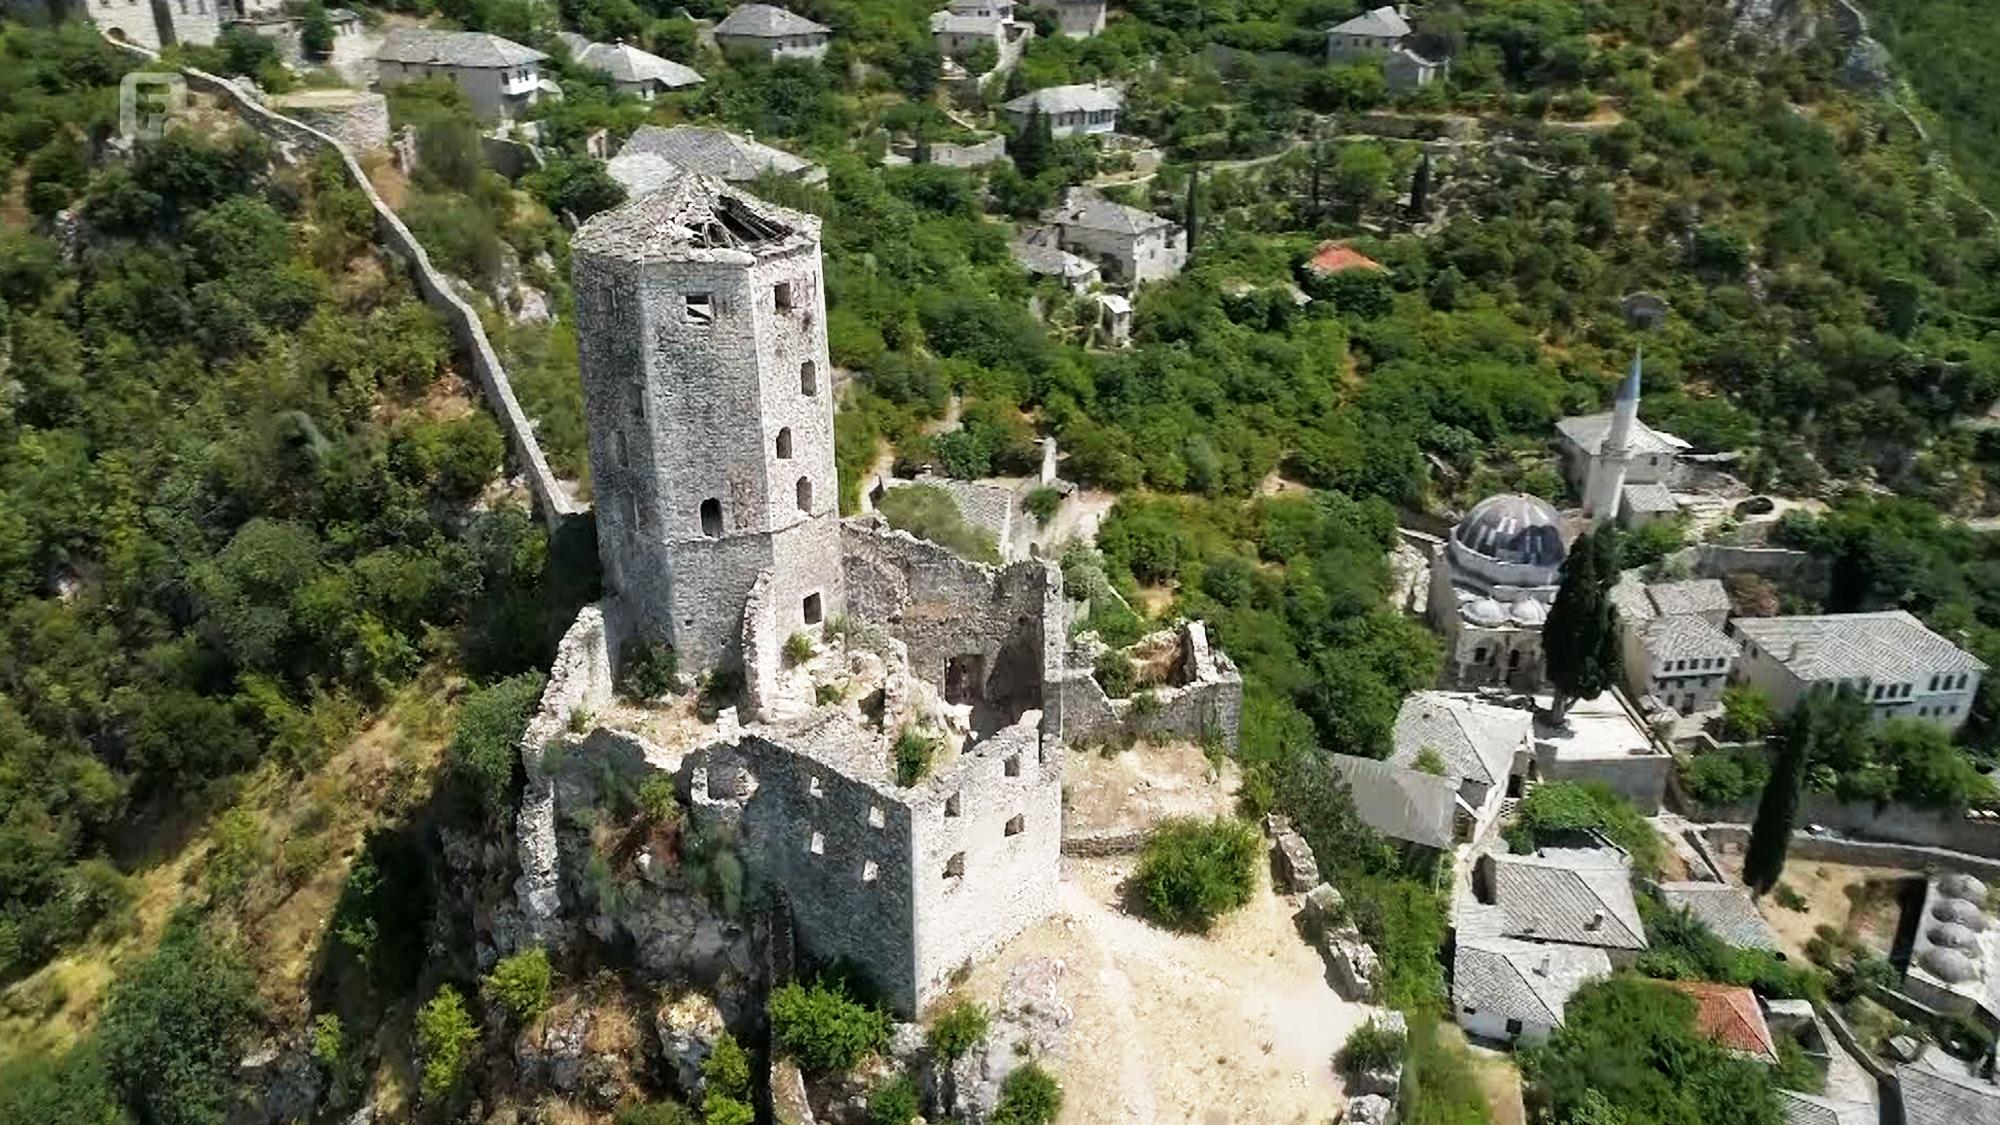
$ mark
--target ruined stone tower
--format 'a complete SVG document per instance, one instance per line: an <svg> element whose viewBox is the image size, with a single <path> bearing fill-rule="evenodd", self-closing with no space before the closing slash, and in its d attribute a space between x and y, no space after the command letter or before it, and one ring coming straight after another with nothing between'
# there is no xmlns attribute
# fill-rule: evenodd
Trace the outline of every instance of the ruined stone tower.
<svg viewBox="0 0 2000 1125"><path fill-rule="evenodd" d="M740 663L745 602L763 572L779 637L815 625L845 608L818 218L765 203L714 178L690 174L586 222L571 242L581 365L601 559L620 631L671 642L688 672Z"/></svg>

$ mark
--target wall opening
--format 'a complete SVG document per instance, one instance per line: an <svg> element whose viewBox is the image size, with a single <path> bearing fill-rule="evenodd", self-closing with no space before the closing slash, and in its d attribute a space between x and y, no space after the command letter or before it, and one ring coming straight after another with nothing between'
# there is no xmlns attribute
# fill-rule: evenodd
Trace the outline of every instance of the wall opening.
<svg viewBox="0 0 2000 1125"><path fill-rule="evenodd" d="M635 386L628 389L628 405L631 417L636 420L644 420L644 407L642 390Z"/></svg>
<svg viewBox="0 0 2000 1125"><path fill-rule="evenodd" d="M944 814L948 818L961 816L961 793L954 792L946 799Z"/></svg>
<svg viewBox="0 0 2000 1125"><path fill-rule="evenodd" d="M874 883L879 877L879 867L875 861L869 860L863 862L862 873L862 879L864 883Z"/></svg>
<svg viewBox="0 0 2000 1125"><path fill-rule="evenodd" d="M788 426L780 430L776 436L775 443L775 454L778 459L790 460L793 456L793 444L792 431Z"/></svg>
<svg viewBox="0 0 2000 1125"><path fill-rule="evenodd" d="M713 325L715 313L712 295L707 293L690 293L685 298L685 320L689 324L701 327L707 327Z"/></svg>
<svg viewBox="0 0 2000 1125"><path fill-rule="evenodd" d="M1010 837L1022 834L1025 828L1025 821L1024 814L1016 814L1005 823L1004 835Z"/></svg>
<svg viewBox="0 0 2000 1125"><path fill-rule="evenodd" d="M791 282L779 282L774 287L774 305L777 311L782 312L790 311L793 307L793 286Z"/></svg>
<svg viewBox="0 0 2000 1125"><path fill-rule="evenodd" d="M810 514L812 510L813 491L811 481L805 477L799 477L795 486L797 508L800 512Z"/></svg>
<svg viewBox="0 0 2000 1125"><path fill-rule="evenodd" d="M1019 754L1007 756L1004 762L1004 772L1007 777L1019 777L1021 773L1021 759Z"/></svg>
<svg viewBox="0 0 2000 1125"><path fill-rule="evenodd" d="M618 463L621 468L630 468L629 446L626 434L620 429L616 434L616 454Z"/></svg>
<svg viewBox="0 0 2000 1125"><path fill-rule="evenodd" d="M943 875L946 879L963 877L965 873L965 865L966 853L961 851L952 855L946 862Z"/></svg>
<svg viewBox="0 0 2000 1125"><path fill-rule="evenodd" d="M874 806L868 811L867 822L871 828L881 829L885 827L886 817L882 807Z"/></svg>
<svg viewBox="0 0 2000 1125"><path fill-rule="evenodd" d="M809 795L815 798L820 798L824 796L822 783L820 777L815 776L808 778L808 789Z"/></svg>
<svg viewBox="0 0 2000 1125"><path fill-rule="evenodd" d="M702 533L705 537L718 538L723 534L723 522L720 501L716 497L702 501L699 511Z"/></svg>
<svg viewBox="0 0 2000 1125"><path fill-rule="evenodd" d="M811 833L808 845L809 852L814 855L824 855L825 846L824 835L816 831Z"/></svg>
<svg viewBox="0 0 2000 1125"><path fill-rule="evenodd" d="M983 654L963 654L947 658L945 670L945 696L948 703L955 705L978 703L983 698L985 662Z"/></svg>
<svg viewBox="0 0 2000 1125"><path fill-rule="evenodd" d="M808 625L815 625L821 622L823 613L821 595L817 593L813 593L804 598L802 606L802 615L804 623Z"/></svg>
<svg viewBox="0 0 2000 1125"><path fill-rule="evenodd" d="M812 396L817 394L817 372L815 362L808 360L802 363L800 370L800 388L803 395Z"/></svg>

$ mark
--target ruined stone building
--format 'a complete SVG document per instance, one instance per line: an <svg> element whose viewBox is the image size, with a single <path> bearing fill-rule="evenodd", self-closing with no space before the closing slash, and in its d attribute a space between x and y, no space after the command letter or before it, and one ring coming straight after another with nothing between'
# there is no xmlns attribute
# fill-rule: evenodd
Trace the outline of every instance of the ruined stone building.
<svg viewBox="0 0 2000 1125"><path fill-rule="evenodd" d="M1152 670L1149 704L1110 698L1094 678L1095 634L1072 639L1060 572L1042 559L985 567L867 517L844 521L838 515L819 219L765 203L720 179L689 173L586 222L571 242L585 404L607 599L571 628L522 749L528 782L518 814L519 867L510 943L559 943L578 921L602 939L630 942L643 969L684 975L693 949L722 942L664 940L660 893L597 895L586 869L605 860L575 825L593 823L605 776L623 773L622 788L669 775L691 812L693 831L728 842L746 872L745 899L780 922L808 961L858 966L898 1010L912 1011L944 988L952 974L1051 912L1059 879L1064 745L1147 730L1235 741L1242 679L1194 622L1133 645L1135 665ZM633 639L672 646L684 674L742 686L713 714L686 695L644 706L623 706L612 691L612 669Z"/></svg>

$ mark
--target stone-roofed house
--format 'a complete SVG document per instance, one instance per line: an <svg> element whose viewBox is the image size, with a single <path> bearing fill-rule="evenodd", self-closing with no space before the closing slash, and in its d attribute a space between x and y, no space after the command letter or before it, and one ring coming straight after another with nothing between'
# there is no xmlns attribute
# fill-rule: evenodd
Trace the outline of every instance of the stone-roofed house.
<svg viewBox="0 0 2000 1125"><path fill-rule="evenodd" d="M1658 884L1656 889L1661 900L1670 907L1687 910L1725 943L1739 949L1756 949L1777 952L1780 948L1775 934L1747 893L1739 887L1719 882L1677 881Z"/></svg>
<svg viewBox="0 0 2000 1125"><path fill-rule="evenodd" d="M1044 240L1052 234L1058 247L1100 262L1108 279L1130 285L1172 278L1180 272L1187 258L1186 234L1178 223L1135 207L1119 204L1087 188L1072 188L1056 208L1042 216L1045 227Z"/></svg>
<svg viewBox="0 0 2000 1125"><path fill-rule="evenodd" d="M1495 705L1468 694L1422 690L1407 697L1399 711L1393 734L1393 746L1388 763L1417 771L1428 756L1434 756L1443 776L1458 785L1457 810L1460 837L1477 839L1496 818L1514 776L1525 773L1533 754L1533 715L1525 710Z"/></svg>
<svg viewBox="0 0 2000 1125"><path fill-rule="evenodd" d="M1490 916L1499 935L1534 941L1601 948L1619 964L1627 964L1648 944L1630 883L1629 859L1612 849L1548 849L1534 855L1488 854L1480 857L1474 872L1474 888L1481 903L1497 908Z"/></svg>
<svg viewBox="0 0 2000 1125"><path fill-rule="evenodd" d="M1458 786L1450 779L1379 760L1336 754L1328 757L1329 769L1349 788L1359 818L1372 829L1386 837L1419 847L1447 851L1457 844Z"/></svg>
<svg viewBox="0 0 2000 1125"><path fill-rule="evenodd" d="M1809 692L1852 688L1869 704L1876 719L1911 718L1932 722L1954 733L1966 721L1986 665L1902 610L1864 613L1735 619L1730 628L1743 647L1736 678L1764 690L1780 713L1788 712Z"/></svg>
<svg viewBox="0 0 2000 1125"><path fill-rule="evenodd" d="M1772 1064L1778 1061L1777 1047L1756 994L1746 987L1699 981L1665 981L1663 985L1691 998L1696 1006L1694 1029L1709 1040L1741 1056Z"/></svg>
<svg viewBox="0 0 2000 1125"><path fill-rule="evenodd" d="M737 5L713 29L714 42L725 51L749 51L762 54L771 60L788 59L818 60L824 57L831 45L832 33L830 28L780 7L759 3Z"/></svg>
<svg viewBox="0 0 2000 1125"><path fill-rule="evenodd" d="M1778 1092L1787 1125L1880 1125L1881 1109L1873 1103L1838 1100L1828 1097L1781 1089Z"/></svg>
<svg viewBox="0 0 2000 1125"><path fill-rule="evenodd" d="M991 45L995 51L994 74L1009 69L1019 60L1034 32L1034 24L1015 18L1014 0L950 0L949 6L931 14L930 24L934 45L939 54L947 58L955 59L980 46Z"/></svg>
<svg viewBox="0 0 2000 1125"><path fill-rule="evenodd" d="M1396 6L1384 5L1362 13L1327 30L1327 59L1335 63L1384 58L1400 48L1413 29Z"/></svg>
<svg viewBox="0 0 2000 1125"><path fill-rule="evenodd" d="M620 92L651 102L659 94L692 88L705 82L703 77L692 68L650 53L620 41L610 44L594 42L574 32L562 32L557 35L569 48L573 63L605 75Z"/></svg>
<svg viewBox="0 0 2000 1125"><path fill-rule="evenodd" d="M1611 593L1619 615L1626 685L1636 699L1652 698L1659 705L1686 715L1717 706L1735 668L1741 649L1725 627L1731 604L1720 580L1704 579L1642 584L1634 571L1623 574Z"/></svg>
<svg viewBox="0 0 2000 1125"><path fill-rule="evenodd" d="M1026 0L1030 7L1051 11L1055 14L1060 33L1069 38L1090 38L1102 33L1106 24L1107 0Z"/></svg>
<svg viewBox="0 0 2000 1125"><path fill-rule="evenodd" d="M1123 96L1117 88L1101 84L1076 84L1041 88L1007 102L1002 109L1009 122L1018 130L1026 129L1037 111L1048 120L1051 134L1056 137L1084 135L1108 135L1116 132Z"/></svg>
<svg viewBox="0 0 2000 1125"><path fill-rule="evenodd" d="M1430 85L1449 71L1447 64L1426 57L1407 47L1397 47L1385 56L1383 62L1385 80L1390 90L1400 92L1415 90Z"/></svg>
<svg viewBox="0 0 2000 1125"><path fill-rule="evenodd" d="M1731 611L1731 604L1725 586L1719 579L1706 578L1652 583L1644 586L1644 592L1658 614L1665 616L1688 614L1700 616L1714 625L1722 626Z"/></svg>
<svg viewBox="0 0 2000 1125"><path fill-rule="evenodd" d="M1452 996L1455 1021L1470 1034L1491 1041L1541 1043L1561 1024L1567 1002L1585 983L1611 975L1612 965L1603 949L1549 945L1501 937L1471 937L1458 940L1453 961Z"/></svg>
<svg viewBox="0 0 2000 1125"><path fill-rule="evenodd" d="M480 32L400 28L390 32L376 52L377 82L383 89L433 78L447 79L464 93L478 115L486 119L512 118L537 102L543 90L539 64L547 57L541 52L496 35Z"/></svg>
<svg viewBox="0 0 2000 1125"><path fill-rule="evenodd" d="M1948 1074L1923 1064L1898 1066L1896 1075L1901 1097L1903 1125L1967 1125L2000 1121L2000 1084L1963 1074Z"/></svg>
<svg viewBox="0 0 2000 1125"><path fill-rule="evenodd" d="M787 152L719 128L686 125L666 127L648 125L636 129L607 168L632 194L651 189L644 184L672 178L673 171L660 168L660 161L677 170L716 177L733 184L750 185L767 174L812 185L825 181L826 169Z"/></svg>
<svg viewBox="0 0 2000 1125"><path fill-rule="evenodd" d="M1101 282L1101 271L1094 262L1053 246L1040 245L1023 239L1010 243L1010 251L1016 262L1026 271L1034 276L1055 278L1074 293L1080 295Z"/></svg>

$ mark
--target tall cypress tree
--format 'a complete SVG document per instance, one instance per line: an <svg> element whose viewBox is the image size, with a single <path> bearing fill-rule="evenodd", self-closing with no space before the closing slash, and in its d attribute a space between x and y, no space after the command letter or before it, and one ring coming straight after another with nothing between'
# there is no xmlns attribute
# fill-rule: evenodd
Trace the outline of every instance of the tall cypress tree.
<svg viewBox="0 0 2000 1125"><path fill-rule="evenodd" d="M1608 524L1580 536L1569 552L1558 593L1543 629L1543 647L1549 678L1554 688L1552 709L1555 722L1562 723L1570 704L1579 699L1593 698L1618 682L1623 666L1610 590L1618 578L1620 548L1616 528Z"/></svg>
<svg viewBox="0 0 2000 1125"><path fill-rule="evenodd" d="M1796 708L1788 724L1773 768L1762 795L1745 857L1742 875L1754 894L1761 895L1773 889L1781 877L1799 808L1806 770L1822 723L1822 700L1808 698Z"/></svg>
<svg viewBox="0 0 2000 1125"><path fill-rule="evenodd" d="M1032 110L1025 126L1013 142L1012 158L1018 172L1027 179L1035 179L1046 169L1052 156L1053 142L1052 124L1038 106Z"/></svg>
<svg viewBox="0 0 2000 1125"><path fill-rule="evenodd" d="M1199 227L1198 189L1200 170L1198 165L1191 168L1185 206L1184 225L1188 260L1193 258Z"/></svg>
<svg viewBox="0 0 2000 1125"><path fill-rule="evenodd" d="M1431 157L1428 151L1425 151L1414 173L1410 195L1409 214L1414 219L1420 220L1428 217L1430 208L1430 195L1433 175Z"/></svg>

